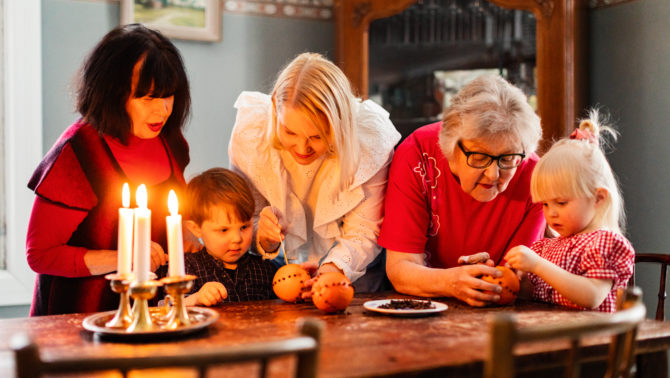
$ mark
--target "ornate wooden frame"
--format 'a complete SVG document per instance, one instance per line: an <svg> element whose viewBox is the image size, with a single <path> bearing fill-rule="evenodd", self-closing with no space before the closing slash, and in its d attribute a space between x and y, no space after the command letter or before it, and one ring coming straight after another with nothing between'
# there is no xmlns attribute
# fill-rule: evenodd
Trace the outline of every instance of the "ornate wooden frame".
<svg viewBox="0 0 670 378"><path fill-rule="evenodd" d="M537 31L536 36L537 45L536 56L538 111L542 119L545 143L544 148L554 140L567 135L572 129L584 110L588 100L588 83L587 50L588 46L587 9L586 0L488 0L498 6L529 11L535 14ZM368 89L368 38L369 26L372 21L399 13L417 0L338 0L334 6L335 30L335 60L352 82L355 90L363 97L367 97Z"/></svg>

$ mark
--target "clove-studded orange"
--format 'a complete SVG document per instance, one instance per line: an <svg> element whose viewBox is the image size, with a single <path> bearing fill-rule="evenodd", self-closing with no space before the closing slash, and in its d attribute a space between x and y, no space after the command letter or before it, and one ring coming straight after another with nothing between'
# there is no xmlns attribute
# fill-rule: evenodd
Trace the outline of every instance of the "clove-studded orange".
<svg viewBox="0 0 670 378"><path fill-rule="evenodd" d="M304 282L310 279L309 273L299 265L295 264L287 264L277 270L273 279L273 289L276 295L281 299L288 302L298 302L301 298L301 293Z"/></svg>
<svg viewBox="0 0 670 378"><path fill-rule="evenodd" d="M481 278L485 281L496 284L501 286L502 290L500 294L500 299L495 303L502 305L512 304L516 298L520 287L520 283L516 273L509 268L502 266L495 267L502 272L502 277L493 277L489 275L485 275Z"/></svg>
<svg viewBox="0 0 670 378"><path fill-rule="evenodd" d="M346 309L353 297L354 293L353 286L346 276L338 272L328 272L319 275L312 287L312 300L316 307L327 313L340 311Z"/></svg>

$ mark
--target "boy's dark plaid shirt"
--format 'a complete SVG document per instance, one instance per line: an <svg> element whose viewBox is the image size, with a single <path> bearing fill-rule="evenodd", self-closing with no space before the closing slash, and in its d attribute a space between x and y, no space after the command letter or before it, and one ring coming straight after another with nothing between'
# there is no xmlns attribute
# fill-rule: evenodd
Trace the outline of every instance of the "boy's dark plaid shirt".
<svg viewBox="0 0 670 378"><path fill-rule="evenodd" d="M271 299L276 298L272 288L272 280L277 269L276 265L268 260L264 260L258 255L247 252L238 261L236 270L230 270L225 268L222 262L208 254L204 248L196 253L184 253L185 273L197 276L190 294L197 292L206 282L221 282L226 288L228 296L223 302L233 302Z"/></svg>

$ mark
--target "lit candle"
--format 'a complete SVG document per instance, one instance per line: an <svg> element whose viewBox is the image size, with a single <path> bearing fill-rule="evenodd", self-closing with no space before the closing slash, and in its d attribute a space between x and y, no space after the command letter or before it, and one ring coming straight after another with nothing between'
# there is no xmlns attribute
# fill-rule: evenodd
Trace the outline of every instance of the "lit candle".
<svg viewBox="0 0 670 378"><path fill-rule="evenodd" d="M134 231L135 235L134 242L134 266L133 268L137 282L141 284L148 280L150 268L151 229L151 211L147 207L147 193L145 184L141 184L138 188L136 194L136 200L138 207L134 209Z"/></svg>
<svg viewBox="0 0 670 378"><path fill-rule="evenodd" d="M130 193L128 184L124 183L122 191L122 208L119 208L118 237L117 250L118 248L118 259L117 274L124 275L128 275L131 271L132 251L133 215L133 209L128 208L130 204Z"/></svg>
<svg viewBox="0 0 670 378"><path fill-rule="evenodd" d="M185 274L184 267L183 241L182 234L182 217L178 213L178 200L174 191L170 190L168 198L168 208L171 214L166 217L168 247L169 267L169 276L182 276Z"/></svg>

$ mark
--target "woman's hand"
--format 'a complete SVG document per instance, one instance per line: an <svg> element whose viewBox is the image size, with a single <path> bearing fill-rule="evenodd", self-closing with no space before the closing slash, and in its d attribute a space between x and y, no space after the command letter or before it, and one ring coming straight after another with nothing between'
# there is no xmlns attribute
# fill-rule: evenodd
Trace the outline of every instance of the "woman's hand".
<svg viewBox="0 0 670 378"><path fill-rule="evenodd" d="M472 306L480 307L499 300L502 288L498 285L482 280L480 276L489 275L496 277L502 276L502 272L486 264L475 264L446 269L443 270L442 275L443 279L446 283L447 291L451 296L460 300Z"/></svg>
<svg viewBox="0 0 670 378"><path fill-rule="evenodd" d="M213 306L223 301L228 295L227 290L223 284L219 282L212 281L204 284L199 291L189 296L185 300L185 305L190 306L202 305L205 306Z"/></svg>
<svg viewBox="0 0 670 378"><path fill-rule="evenodd" d="M183 236L184 252L189 253L198 252L204 247L200 242L199 238L195 236L191 230L187 227L183 227Z"/></svg>
<svg viewBox="0 0 670 378"><path fill-rule="evenodd" d="M483 306L491 302L498 301L502 287L485 281L479 278L484 275L499 277L502 273L493 267L493 262L488 259L485 264L468 265L445 269L428 267L424 265L424 254L400 252L387 249L387 259L386 264L387 274L395 290L401 293L425 297L442 297L447 296L456 298L472 306Z"/></svg>
<svg viewBox="0 0 670 378"><path fill-rule="evenodd" d="M151 262L150 271L154 272L161 266L167 264L168 260L168 255L164 251L162 247L157 243L152 241L151 243L150 256Z"/></svg>
<svg viewBox="0 0 670 378"><path fill-rule="evenodd" d="M88 250L84 255L84 262L91 275L100 275L115 271L117 268L118 251L114 250Z"/></svg>
<svg viewBox="0 0 670 378"><path fill-rule="evenodd" d="M508 251L505 257L507 264L514 269L526 272L536 273L536 269L543 259L536 254L533 250L523 245L519 245L512 248Z"/></svg>
<svg viewBox="0 0 670 378"><path fill-rule="evenodd" d="M304 282L302 291L301 296L303 300L311 300L312 293L311 292L312 285L316 282L318 275L329 272L338 272L344 274L336 265L332 263L328 263L324 264L320 267L314 263L306 262L301 264L301 267L309 273L312 278Z"/></svg>
<svg viewBox="0 0 670 378"><path fill-rule="evenodd" d="M279 247L281 242L284 238L280 224L280 219L281 215L271 206L266 206L260 211L257 227L257 239L265 252L275 252Z"/></svg>

